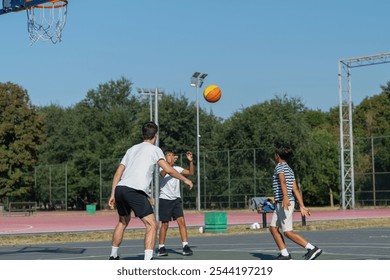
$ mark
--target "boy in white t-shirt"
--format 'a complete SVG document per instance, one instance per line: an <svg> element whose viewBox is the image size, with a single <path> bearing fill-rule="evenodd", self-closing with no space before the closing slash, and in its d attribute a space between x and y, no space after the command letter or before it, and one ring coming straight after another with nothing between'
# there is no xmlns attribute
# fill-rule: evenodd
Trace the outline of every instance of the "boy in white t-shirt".
<svg viewBox="0 0 390 280"><path fill-rule="evenodd" d="M187 231L182 204L180 189L180 181L169 174L160 167L160 185L159 208L159 220L161 221L161 225L159 235L159 241L158 256L167 256L168 253L165 247L165 240L170 220L176 220L177 224L178 224L182 242L182 255L187 256L194 254L188 244ZM185 169L179 166L175 165L177 158L172 150L166 150L164 154L168 163L181 174L192 176L194 173L194 169L192 152L188 151L186 154L187 159L189 162L189 169Z"/></svg>
<svg viewBox="0 0 390 280"><path fill-rule="evenodd" d="M112 237L112 246L110 260L119 260L118 251L120 245L123 239L124 232L130 221L132 210L136 217L140 218L146 227L144 246L145 252L144 259L149 260L153 258L153 251L156 239L158 226L153 209L149 200L149 187L153 177L154 168L156 163L166 172L175 178L181 180L192 189L193 183L174 169L167 162L161 149L154 145L157 138L158 126L152 122L147 122L142 127L143 142L135 145L128 149L116 171L113 178L111 195L108 203L112 210L115 206L119 216L119 220Z"/></svg>

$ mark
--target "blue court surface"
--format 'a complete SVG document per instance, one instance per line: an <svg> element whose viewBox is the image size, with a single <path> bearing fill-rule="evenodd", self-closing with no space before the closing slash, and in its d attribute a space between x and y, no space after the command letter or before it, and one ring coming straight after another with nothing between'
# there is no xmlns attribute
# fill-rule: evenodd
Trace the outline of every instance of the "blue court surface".
<svg viewBox="0 0 390 280"><path fill-rule="evenodd" d="M168 251L168 257L154 257L155 261L166 260L273 260L279 253L271 235L267 233L259 233L239 235L221 235L217 233L211 236L189 237L189 244L194 252L193 256L183 256L181 252L181 243L180 238L169 238L169 234L165 245ZM323 253L319 256L317 260L390 260L390 227L386 228L374 228L339 230L315 231L299 231L301 235L314 245L323 249ZM111 247L110 241L102 242L86 242L37 245L0 246L0 260L107 260L110 253ZM122 260L143 260L143 240L124 240L119 251ZM287 247L294 260L302 260L306 250L287 240Z"/></svg>

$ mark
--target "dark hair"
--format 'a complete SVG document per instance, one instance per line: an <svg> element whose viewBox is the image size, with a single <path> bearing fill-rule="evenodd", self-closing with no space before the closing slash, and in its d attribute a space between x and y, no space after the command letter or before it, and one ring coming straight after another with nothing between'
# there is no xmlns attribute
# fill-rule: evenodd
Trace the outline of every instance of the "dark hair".
<svg viewBox="0 0 390 280"><path fill-rule="evenodd" d="M275 149L275 153L279 155L279 157L283 160L287 160L291 158L293 152L290 146L289 146L285 144L280 144L280 143L276 145Z"/></svg>
<svg viewBox="0 0 390 280"><path fill-rule="evenodd" d="M171 149L167 149L164 151L164 155L168 155L166 154L170 153L174 154L174 151Z"/></svg>
<svg viewBox="0 0 390 280"><path fill-rule="evenodd" d="M155 136L158 131L158 127L154 122L148 121L150 122L146 122L142 127L142 136L144 140L151 140Z"/></svg>

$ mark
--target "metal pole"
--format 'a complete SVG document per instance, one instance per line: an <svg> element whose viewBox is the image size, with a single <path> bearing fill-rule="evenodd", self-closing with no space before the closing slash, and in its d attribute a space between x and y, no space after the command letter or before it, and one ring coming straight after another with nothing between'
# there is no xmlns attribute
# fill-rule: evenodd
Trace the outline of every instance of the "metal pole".
<svg viewBox="0 0 390 280"><path fill-rule="evenodd" d="M156 216L157 222L159 222L159 167L156 163L155 172L155 192L154 201ZM158 90L156 87L155 92L155 122L158 127ZM157 146L159 146L159 130L157 133L157 138L155 144Z"/></svg>
<svg viewBox="0 0 390 280"><path fill-rule="evenodd" d="M345 156L344 145L344 126L343 119L344 121L343 114L344 116L343 105L344 107L343 100L343 94L342 83L343 85L342 78L342 71L343 69L341 61L340 61L338 65L338 77L339 85L338 89L339 93L339 116L340 139L340 160L341 172L342 204L342 209L346 210L345 183L345 164L344 160Z"/></svg>
<svg viewBox="0 0 390 280"><path fill-rule="evenodd" d="M256 149L253 149L253 172L254 184L253 188L254 192L253 194L255 198L256 196Z"/></svg>
<svg viewBox="0 0 390 280"><path fill-rule="evenodd" d="M199 122L200 124L199 115L199 88L203 85L203 81L207 75L206 73L195 72L192 77L191 80L191 85L192 87L196 87L196 116L197 130L196 134L197 150L197 192L198 190L197 197L197 210L201 212L201 205L200 184L200 135Z"/></svg>
<svg viewBox="0 0 390 280"><path fill-rule="evenodd" d="M350 162L350 172L351 178L350 185L351 200L350 205L351 203L351 208L354 209L355 207L355 190L354 185L355 187L354 180L354 155L353 134L352 117L353 111L352 109L351 82L350 67L348 67L348 102L349 122L349 144L350 152L349 150Z"/></svg>
<svg viewBox="0 0 390 280"><path fill-rule="evenodd" d="M34 166L34 189L36 194L38 193L37 186L37 166ZM41 191L39 191L39 195L38 198L40 202L42 198L41 195ZM36 199L37 201L37 198Z"/></svg>
<svg viewBox="0 0 390 280"><path fill-rule="evenodd" d="M203 157L203 165L204 169L203 173L204 181L204 208L207 209L207 204L206 199L207 193L206 186L207 188L206 172L206 162L205 158L206 156L204 152Z"/></svg>
<svg viewBox="0 0 390 280"><path fill-rule="evenodd" d="M99 182L99 194L100 200L99 202L100 206L100 210L104 209L103 208L102 205L103 207L102 194L102 184L103 186L102 179L102 161L103 160L99 159L99 177L100 175Z"/></svg>
<svg viewBox="0 0 390 280"><path fill-rule="evenodd" d="M200 198L200 142L199 121L199 96L198 91L199 87L198 82L197 80L196 87L196 100L197 128L197 188L198 192L197 199L197 210L201 212L200 201L201 203Z"/></svg>
<svg viewBox="0 0 390 280"><path fill-rule="evenodd" d="M375 172L375 164L374 151L374 147L373 136L371 136L371 147L372 165L372 177L373 195L373 205L376 206L376 189Z"/></svg>
<svg viewBox="0 0 390 280"><path fill-rule="evenodd" d="M230 150L227 151L228 163L228 208L231 209L231 180L230 167L231 169L230 162Z"/></svg>
<svg viewBox="0 0 390 280"><path fill-rule="evenodd" d="M153 94L149 93L149 97L150 109L150 121L153 121L153 118L152 111L153 113L152 106L153 108L152 103L152 95Z"/></svg>
<svg viewBox="0 0 390 280"><path fill-rule="evenodd" d="M50 205L49 206L49 210L51 210L50 208L52 204L52 185L51 170L51 165L49 165L49 201Z"/></svg>
<svg viewBox="0 0 390 280"><path fill-rule="evenodd" d="M68 177L67 161L65 164L65 210L68 211L68 184L67 175Z"/></svg>

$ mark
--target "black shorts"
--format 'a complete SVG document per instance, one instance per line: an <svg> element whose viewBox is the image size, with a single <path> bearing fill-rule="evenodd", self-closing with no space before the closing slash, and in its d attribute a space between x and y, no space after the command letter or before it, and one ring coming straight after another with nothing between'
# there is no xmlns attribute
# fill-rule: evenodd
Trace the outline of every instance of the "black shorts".
<svg viewBox="0 0 390 280"><path fill-rule="evenodd" d="M168 222L172 220L176 220L176 219L184 216L181 198L178 198L174 200L161 199L160 197L159 202L159 220L163 222Z"/></svg>
<svg viewBox="0 0 390 280"><path fill-rule="evenodd" d="M154 213L153 209L150 203L147 195L142 191L133 189L129 187L123 186L117 186L115 189L115 199L117 211L120 216L129 216L132 210L137 218L138 216L141 220L144 217Z"/></svg>

